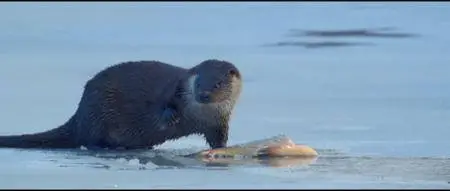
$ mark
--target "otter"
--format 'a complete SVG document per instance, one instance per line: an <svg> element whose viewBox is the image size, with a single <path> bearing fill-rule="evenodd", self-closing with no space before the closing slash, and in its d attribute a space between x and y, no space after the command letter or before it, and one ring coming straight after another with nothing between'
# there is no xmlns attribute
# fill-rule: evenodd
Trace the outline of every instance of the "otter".
<svg viewBox="0 0 450 191"><path fill-rule="evenodd" d="M229 125L229 121L234 107L240 95L242 85L240 72L234 64L223 60L210 59L190 68L184 68L157 61L132 61L124 62L105 68L85 83L83 94L74 114L63 124L55 129L33 134L0 136L0 147L7 148L37 148L41 149L50 148L56 149L79 148L83 146L89 149L152 149L156 146L168 141L195 134L203 136L211 149L227 147Z"/></svg>

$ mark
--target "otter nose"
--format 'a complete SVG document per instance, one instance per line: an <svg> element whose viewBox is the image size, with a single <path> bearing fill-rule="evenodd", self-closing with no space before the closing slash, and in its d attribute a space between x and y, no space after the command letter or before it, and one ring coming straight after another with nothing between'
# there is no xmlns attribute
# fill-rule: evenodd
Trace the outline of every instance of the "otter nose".
<svg viewBox="0 0 450 191"><path fill-rule="evenodd" d="M211 92L207 91L204 91L200 93L199 96L200 101L205 102L211 101L210 100L210 98Z"/></svg>

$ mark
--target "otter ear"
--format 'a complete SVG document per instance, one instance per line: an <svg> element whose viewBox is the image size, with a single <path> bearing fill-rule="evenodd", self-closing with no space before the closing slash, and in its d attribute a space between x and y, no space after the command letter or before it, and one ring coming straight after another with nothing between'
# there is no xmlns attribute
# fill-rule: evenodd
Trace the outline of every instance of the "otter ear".
<svg viewBox="0 0 450 191"><path fill-rule="evenodd" d="M234 76L238 78L241 78L241 74L239 72L236 68L232 68L228 70L228 76Z"/></svg>
<svg viewBox="0 0 450 191"><path fill-rule="evenodd" d="M229 75L237 75L237 71L234 69L230 69L228 72Z"/></svg>

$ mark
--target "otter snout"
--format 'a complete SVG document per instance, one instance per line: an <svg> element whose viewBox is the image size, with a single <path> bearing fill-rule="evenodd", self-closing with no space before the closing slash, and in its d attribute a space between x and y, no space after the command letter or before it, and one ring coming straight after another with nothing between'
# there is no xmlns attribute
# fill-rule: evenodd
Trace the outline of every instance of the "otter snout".
<svg viewBox="0 0 450 191"><path fill-rule="evenodd" d="M197 100L202 103L207 103L211 102L211 92L209 91L202 91L200 92L199 92L197 96Z"/></svg>

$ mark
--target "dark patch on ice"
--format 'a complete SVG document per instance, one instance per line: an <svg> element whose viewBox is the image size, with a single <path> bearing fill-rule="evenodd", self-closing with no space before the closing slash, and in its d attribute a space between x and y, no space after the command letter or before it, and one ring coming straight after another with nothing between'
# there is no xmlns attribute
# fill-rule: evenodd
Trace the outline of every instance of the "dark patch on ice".
<svg viewBox="0 0 450 191"><path fill-rule="evenodd" d="M288 41L290 42L286 41L284 42L280 42L271 44L263 45L266 46L273 46L277 47L290 46L294 46L308 48L318 48L335 47L339 47L358 46L371 46L375 45L374 43L356 42L333 41L329 41L311 42L290 41Z"/></svg>
<svg viewBox="0 0 450 191"><path fill-rule="evenodd" d="M396 29L392 27L381 27L383 28L365 29L359 29L337 30L312 30L290 29L288 36L295 37L305 36L320 37L365 37L388 38L408 38L419 37L419 35L417 34L401 32L391 32Z"/></svg>
<svg viewBox="0 0 450 191"><path fill-rule="evenodd" d="M379 28L371 28L373 29L365 28L354 29L332 30L311 30L293 29L289 30L286 36L298 38L299 37L314 37L330 39L331 38L348 38L352 37L363 38L388 38L392 39L409 38L419 37L420 35L411 33L403 32L394 32L395 28L391 27L383 27ZM335 41L325 40L316 40L312 41L306 40L290 40L267 44L262 46L269 47L284 47L288 46L295 47L301 47L313 49L316 48L336 48L343 47L366 46L372 46L377 45L373 42L354 42L350 40L343 40Z"/></svg>

